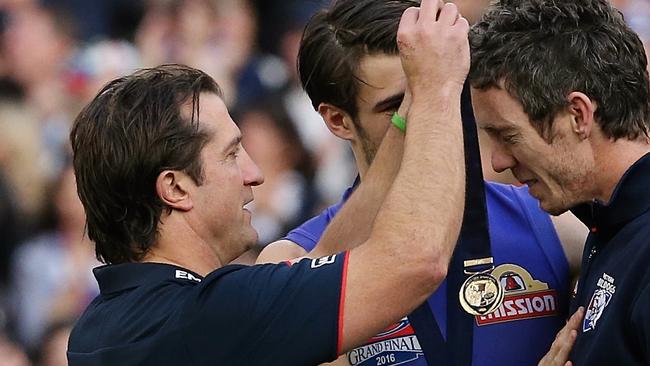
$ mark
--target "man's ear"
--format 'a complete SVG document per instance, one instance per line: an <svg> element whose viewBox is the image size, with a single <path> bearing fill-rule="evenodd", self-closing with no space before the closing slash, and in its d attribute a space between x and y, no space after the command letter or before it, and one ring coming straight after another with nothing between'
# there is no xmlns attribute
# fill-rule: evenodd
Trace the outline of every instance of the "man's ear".
<svg viewBox="0 0 650 366"><path fill-rule="evenodd" d="M318 108L318 112L322 117L326 125L331 132L338 137L347 140L352 140L354 136L354 125L350 116L348 113L337 107L327 103L321 103Z"/></svg>
<svg viewBox="0 0 650 366"><path fill-rule="evenodd" d="M190 195L187 189L189 184L194 181L187 174L174 170L165 170L158 175L156 182L156 190L159 197L165 205L173 209L186 212L193 208L193 203Z"/></svg>
<svg viewBox="0 0 650 366"><path fill-rule="evenodd" d="M598 106L588 96L581 92L573 92L569 94L568 99L569 107L568 105L569 112L572 117L571 122L572 123L571 127L573 132L577 134L580 139L586 139L590 137L595 123L595 112Z"/></svg>

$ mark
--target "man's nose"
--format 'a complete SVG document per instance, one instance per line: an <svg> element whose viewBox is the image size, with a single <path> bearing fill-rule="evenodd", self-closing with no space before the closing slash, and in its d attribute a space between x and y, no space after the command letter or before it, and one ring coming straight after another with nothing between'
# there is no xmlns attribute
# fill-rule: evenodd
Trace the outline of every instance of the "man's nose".
<svg viewBox="0 0 650 366"><path fill-rule="evenodd" d="M244 184L248 186L258 186L264 182L264 178L263 174L261 170L242 146L241 157L242 161L241 165L242 173L244 180Z"/></svg>
<svg viewBox="0 0 650 366"><path fill-rule="evenodd" d="M499 173L504 172L505 170L513 168L516 164L516 160L512 154L509 151L499 144L494 144L493 147L491 161L493 169Z"/></svg>

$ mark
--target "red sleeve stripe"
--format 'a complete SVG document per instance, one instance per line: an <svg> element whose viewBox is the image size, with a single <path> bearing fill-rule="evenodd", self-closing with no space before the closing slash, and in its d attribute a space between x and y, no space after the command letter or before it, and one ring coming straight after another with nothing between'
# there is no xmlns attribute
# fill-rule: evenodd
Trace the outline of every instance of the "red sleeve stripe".
<svg viewBox="0 0 650 366"><path fill-rule="evenodd" d="M286 264L290 267L294 264L290 261L288 260L284 261L285 265Z"/></svg>
<svg viewBox="0 0 650 366"><path fill-rule="evenodd" d="M343 339L343 332L344 310L346 291L347 275L349 255L349 251L344 252L344 260L342 272L341 289L339 304L338 332L337 352L337 356L342 353Z"/></svg>

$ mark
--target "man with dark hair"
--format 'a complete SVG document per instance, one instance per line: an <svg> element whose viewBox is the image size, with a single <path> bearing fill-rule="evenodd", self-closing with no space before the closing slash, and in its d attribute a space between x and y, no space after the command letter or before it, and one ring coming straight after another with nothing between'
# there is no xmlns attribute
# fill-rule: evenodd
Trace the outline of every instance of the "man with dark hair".
<svg viewBox="0 0 650 366"><path fill-rule="evenodd" d="M493 139L492 165L498 171L510 169L519 181L528 185L532 195L539 199L542 208L552 214L559 214L571 209L591 230L584 250L581 273L571 307L585 306L584 319L575 330L567 329L560 335L570 342L577 335L576 343L570 358L574 365L650 365L648 337L650 326L649 258L650 216L650 145L648 135L650 124L649 85L646 56L640 39L625 23L620 13L605 0L502 0L493 7L471 31L472 65L470 76L477 122Z"/></svg>
<svg viewBox="0 0 650 366"><path fill-rule="evenodd" d="M411 311L435 290L445 275L459 230L463 210L464 176L462 134L460 111L430 115L428 107L459 104L462 86L469 68L468 24L454 6L441 6L436 0L424 0L421 7L405 10L400 29L400 43L413 103L402 110L409 121L400 169L374 218L374 229L363 245L343 253L298 262L259 266L225 265L257 242L245 205L253 200L251 187L262 183L262 174L240 144L240 132L228 114L216 83L202 71L174 65L145 70L109 83L77 117L71 135L78 189L86 211L89 237L97 243L98 256L108 264L95 270L101 292L78 321L70 337L68 353L70 365L174 365L183 364L238 365L313 365L334 359ZM334 241L347 240L344 232L328 239Z"/></svg>
<svg viewBox="0 0 650 366"><path fill-rule="evenodd" d="M410 6L418 6L419 0L338 0L328 8L316 14L307 25L302 39L298 63L302 82L315 108L322 116L329 129L338 137L350 141L362 182L369 180L373 181L372 189L362 184L349 199L352 189L345 193L342 201L288 234L286 238L270 245L262 252L259 261L275 262L304 255L308 252L322 254L339 251L364 241L372 228L372 217L353 222L336 214L354 213L357 201L361 199L366 210L377 212L382 201L372 198L391 186L380 182L389 182L399 169L399 158L403 143L399 131L391 126L390 117L399 107L407 87L404 71L400 62L396 40L401 13ZM491 315L475 317L475 325L469 330L475 339L468 352L475 354L473 365L535 365L548 349L567 315L570 272L576 273L586 229L576 228L576 219L568 215L556 220L557 234L549 216L539 209L537 201L529 195L526 189L487 183L486 194L492 250L496 267L493 272L501 282L506 293L504 305ZM422 339L405 318L384 334L368 340L365 345L350 352L338 362L353 365L426 365L420 345ZM455 340L446 339L460 326L448 320L448 308L458 306L458 288L448 290L446 282L428 301L440 329L441 336L439 353L443 354ZM320 235L341 229L339 225L349 225L353 235L331 247L318 243ZM521 334L528 334L536 339L533 343ZM402 344L398 347L388 347L389 342ZM429 113L441 113L432 106Z"/></svg>

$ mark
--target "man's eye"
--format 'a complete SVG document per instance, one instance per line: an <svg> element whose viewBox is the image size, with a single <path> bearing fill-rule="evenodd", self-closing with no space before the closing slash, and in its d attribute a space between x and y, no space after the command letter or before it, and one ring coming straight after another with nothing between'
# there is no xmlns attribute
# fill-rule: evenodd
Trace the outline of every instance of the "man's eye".
<svg viewBox="0 0 650 366"><path fill-rule="evenodd" d="M392 116L393 114L399 110L400 104L396 104L396 105L389 106L382 111L384 113Z"/></svg>
<svg viewBox="0 0 650 366"><path fill-rule="evenodd" d="M502 135L501 138L504 143L509 144L513 144L517 142L517 135L511 134L509 135Z"/></svg>
<svg viewBox="0 0 650 366"><path fill-rule="evenodd" d="M480 130L484 131L487 136L491 138L497 138L498 136L498 134L492 129L487 128L483 128Z"/></svg>
<svg viewBox="0 0 650 366"><path fill-rule="evenodd" d="M239 156L240 150L239 146L238 148L234 150L229 154L228 153L228 157L233 158L238 158Z"/></svg>

